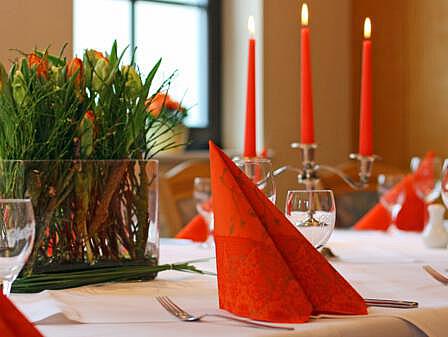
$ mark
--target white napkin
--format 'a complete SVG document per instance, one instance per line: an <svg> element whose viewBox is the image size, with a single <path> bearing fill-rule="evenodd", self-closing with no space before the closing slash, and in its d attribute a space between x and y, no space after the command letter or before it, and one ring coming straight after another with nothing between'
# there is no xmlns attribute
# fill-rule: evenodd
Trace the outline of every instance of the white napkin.
<svg viewBox="0 0 448 337"><path fill-rule="evenodd" d="M169 296L180 305L192 309L192 313L216 312L218 307L215 282L212 277L201 276L202 280L197 278L182 280L158 280L146 282L111 284L99 286L93 286L61 291L46 291L33 295L13 294L12 299L29 320L35 323L42 323L51 318L54 323L55 316L61 323L68 321L83 323L144 323L176 320L154 298L162 295Z"/></svg>

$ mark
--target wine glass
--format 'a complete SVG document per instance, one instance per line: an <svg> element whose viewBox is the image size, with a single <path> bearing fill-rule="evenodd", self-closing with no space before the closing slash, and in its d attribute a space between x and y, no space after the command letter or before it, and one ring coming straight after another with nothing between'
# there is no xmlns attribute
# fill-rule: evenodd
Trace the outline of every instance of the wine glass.
<svg viewBox="0 0 448 337"><path fill-rule="evenodd" d="M0 199L0 280L2 281L3 295L9 296L12 284L17 277L31 253L35 235L35 223L32 205L30 199Z"/></svg>
<svg viewBox="0 0 448 337"><path fill-rule="evenodd" d="M422 158L415 156L411 158L410 163L410 167L412 173L416 172L420 164Z"/></svg>
<svg viewBox="0 0 448 337"><path fill-rule="evenodd" d="M391 216L391 228L395 228L395 223L398 215L403 205L406 198L406 188L398 188L397 185L406 177L402 174L378 174L378 180L377 189L381 204L388 210Z"/></svg>
<svg viewBox="0 0 448 337"><path fill-rule="evenodd" d="M290 190L287 195L287 199L285 207L285 214L288 219L315 248L319 249L323 247L330 237L334 229L336 216L336 207L332 190Z"/></svg>
<svg viewBox="0 0 448 337"><path fill-rule="evenodd" d="M244 158L242 159L235 159L235 163L249 178L268 198L271 202L275 204L276 200L276 188L272 172L272 168L271 161L265 158Z"/></svg>
<svg viewBox="0 0 448 337"><path fill-rule="evenodd" d="M442 166L441 159L437 157L434 157L430 160L426 160L420 161L417 169L414 173L414 188L418 197L422 199L427 205L435 201L440 195L442 187L441 179L442 171Z"/></svg>
<svg viewBox="0 0 448 337"><path fill-rule="evenodd" d="M197 212L201 215L207 224L209 228L209 240L212 239L212 235L214 227L211 191L211 182L210 178L202 177L196 177L194 180L194 187L193 196L195 200L196 204L196 208Z"/></svg>
<svg viewBox="0 0 448 337"><path fill-rule="evenodd" d="M441 185L441 189L442 199L446 207L448 208L448 159L445 159L442 170L442 175L441 180L442 178Z"/></svg>

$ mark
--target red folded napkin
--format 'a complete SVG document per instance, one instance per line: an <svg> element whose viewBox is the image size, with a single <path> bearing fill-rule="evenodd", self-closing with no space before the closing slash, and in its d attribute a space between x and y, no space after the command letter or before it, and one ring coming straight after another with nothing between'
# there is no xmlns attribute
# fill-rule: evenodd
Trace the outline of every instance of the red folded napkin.
<svg viewBox="0 0 448 337"><path fill-rule="evenodd" d="M210 155L214 201L215 237L220 307L235 314L257 320L290 323L299 323L308 321L311 314L349 314L354 315L367 313L365 302L351 286L327 261L246 176L217 146L210 142Z"/></svg>
<svg viewBox="0 0 448 337"><path fill-rule="evenodd" d="M397 217L395 225L400 229L406 231L423 231L427 216L426 204L422 199L417 196L414 186L414 181L417 180L419 184L425 188L431 188L434 183L433 171L429 168L433 163L435 155L432 151L426 154L419 167L415 173L407 175L403 180L388 192L386 193L385 197L399 193L405 188L406 194L406 199ZM392 222L390 212L380 203L379 203L362 217L353 227L357 230L378 230L387 231Z"/></svg>
<svg viewBox="0 0 448 337"><path fill-rule="evenodd" d="M207 223L201 215L196 215L185 227L178 232L175 238L180 239L188 239L197 242L203 242L207 241L209 233L209 229Z"/></svg>
<svg viewBox="0 0 448 337"><path fill-rule="evenodd" d="M19 311L9 299L2 294L0 294L0 337L43 337L43 335L36 329L32 323L28 321L24 315Z"/></svg>

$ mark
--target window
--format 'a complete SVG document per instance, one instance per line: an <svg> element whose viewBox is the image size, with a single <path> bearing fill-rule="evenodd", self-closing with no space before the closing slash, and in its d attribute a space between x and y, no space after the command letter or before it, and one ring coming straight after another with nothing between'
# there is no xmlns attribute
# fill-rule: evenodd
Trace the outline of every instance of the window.
<svg viewBox="0 0 448 337"><path fill-rule="evenodd" d="M161 56L162 58L159 81L176 71L176 76L170 91L171 96L190 109L185 123L190 128L191 142L190 148L194 149L207 148L208 138L220 142L220 0L74 0L74 55L81 55L84 49L93 48L107 51L116 39L120 48L130 47L125 56L125 61L129 60L132 48L137 47L136 60L142 72L146 74Z"/></svg>

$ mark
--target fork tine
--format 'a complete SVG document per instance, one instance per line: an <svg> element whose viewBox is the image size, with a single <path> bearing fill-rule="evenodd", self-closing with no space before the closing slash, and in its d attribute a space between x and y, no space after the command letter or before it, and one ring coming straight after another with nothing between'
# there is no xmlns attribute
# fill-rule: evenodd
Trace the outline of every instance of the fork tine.
<svg viewBox="0 0 448 337"><path fill-rule="evenodd" d="M191 316L190 314L175 304L170 298L165 296L164 298L165 298L168 303L169 303L174 307L181 313L185 315L187 315Z"/></svg>
<svg viewBox="0 0 448 337"><path fill-rule="evenodd" d="M169 312L174 315L177 316L179 313L176 309L165 300L165 297L161 296L163 297L157 297L157 299L162 306Z"/></svg>
<svg viewBox="0 0 448 337"><path fill-rule="evenodd" d="M172 314L174 315L176 314L176 310L170 305L167 303L166 302L164 297L163 296L161 297L157 297L157 301L168 311Z"/></svg>
<svg viewBox="0 0 448 337"><path fill-rule="evenodd" d="M156 299L166 310L171 312L172 311L168 310L168 308L164 302L161 298L162 297L156 297Z"/></svg>
<svg viewBox="0 0 448 337"><path fill-rule="evenodd" d="M162 297L156 297L157 301L163 306L163 308L173 315L177 316L176 315L176 314L170 306L166 304Z"/></svg>
<svg viewBox="0 0 448 337"><path fill-rule="evenodd" d="M181 315L185 315L186 313L181 309L175 305L174 304L172 301L170 301L168 297L164 296L161 297L161 299L164 303L167 308L169 308L170 312L177 316Z"/></svg>

